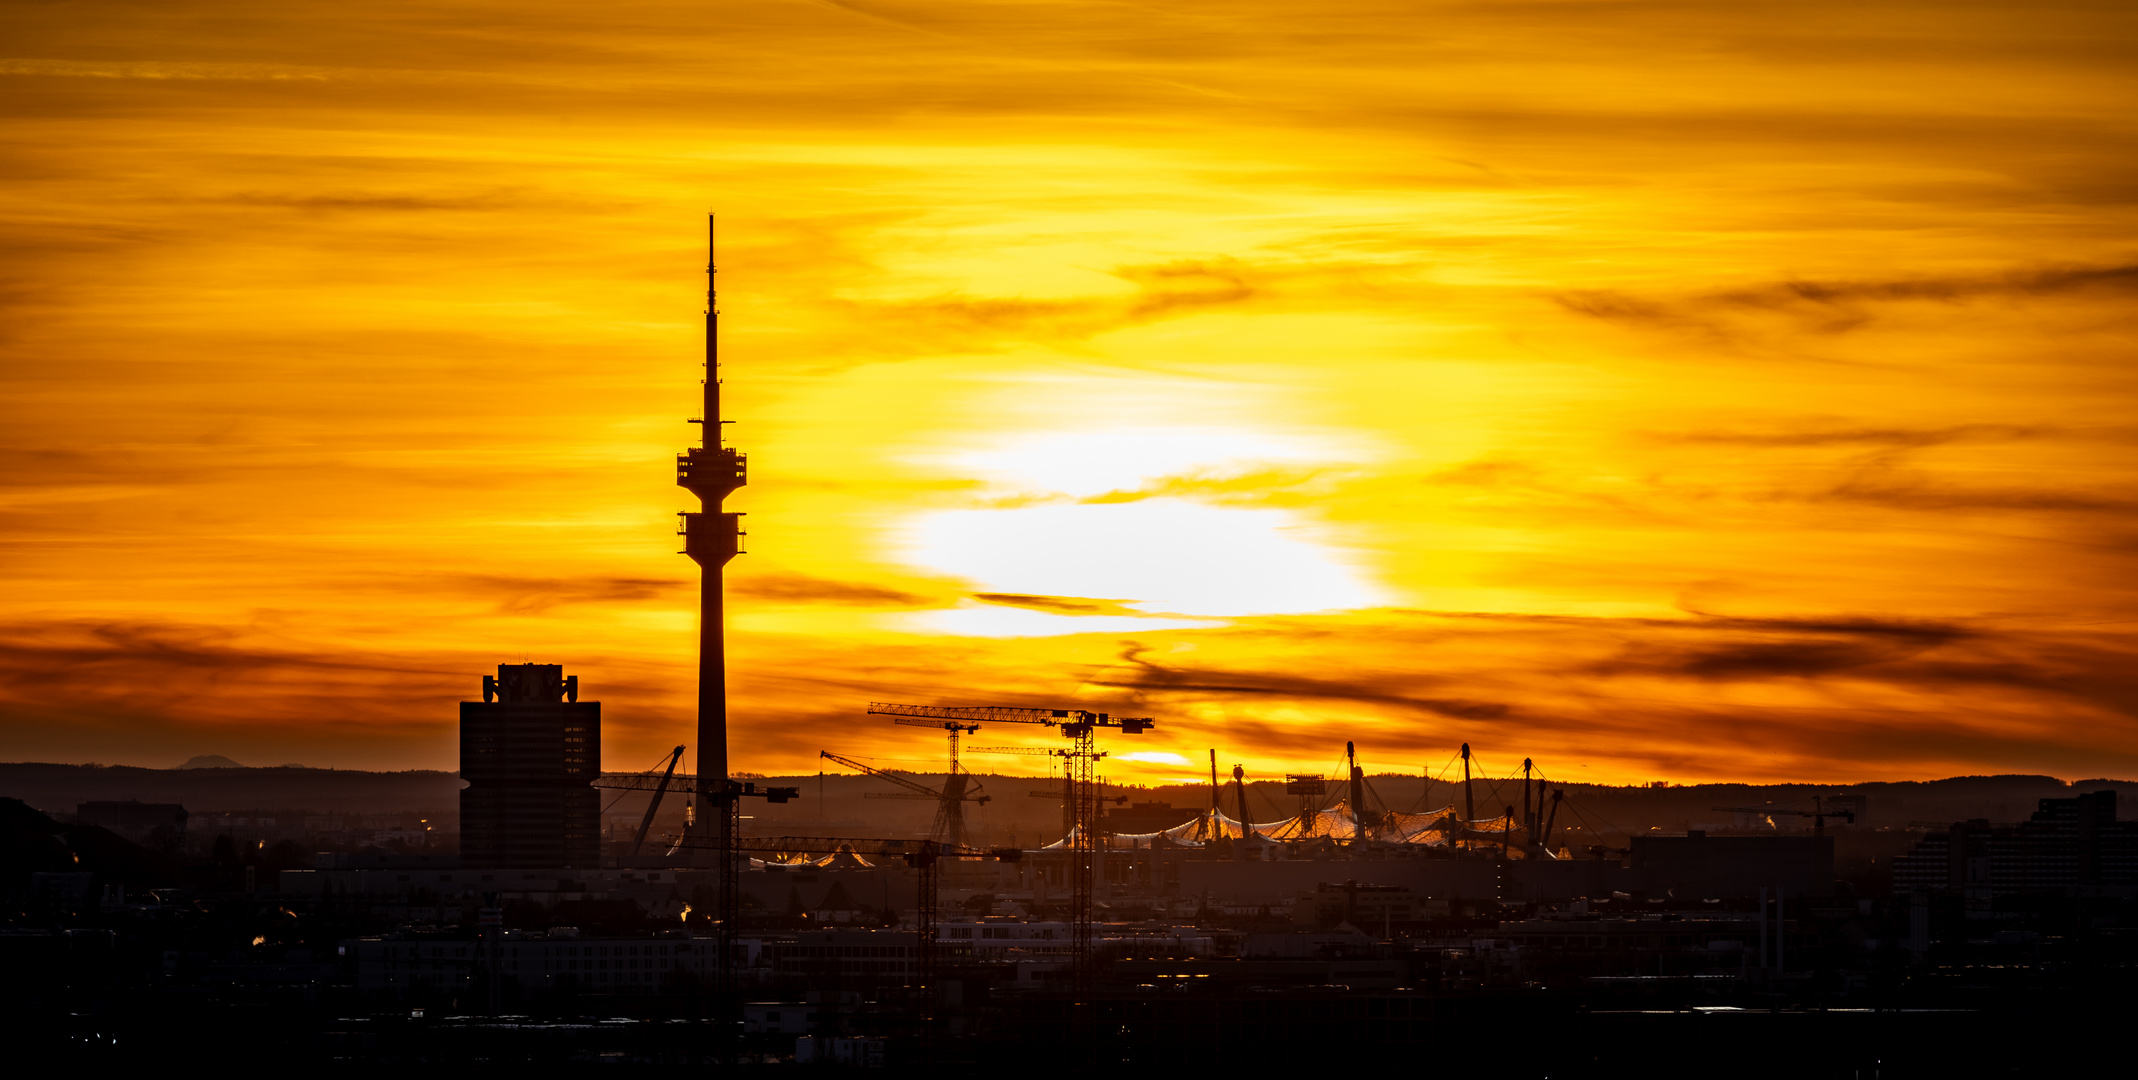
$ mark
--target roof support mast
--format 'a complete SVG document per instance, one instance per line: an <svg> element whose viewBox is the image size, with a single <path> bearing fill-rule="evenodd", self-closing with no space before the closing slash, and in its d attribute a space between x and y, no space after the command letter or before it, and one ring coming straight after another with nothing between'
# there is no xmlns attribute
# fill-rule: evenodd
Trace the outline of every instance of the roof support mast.
<svg viewBox="0 0 2138 1080"><path fill-rule="evenodd" d="M1362 768L1356 762L1355 743L1346 741L1346 757L1349 768L1349 798L1354 827L1353 846L1362 846L1366 843L1367 829Z"/></svg>
<svg viewBox="0 0 2138 1080"><path fill-rule="evenodd" d="M1532 785L1533 759L1525 758L1523 762L1522 800L1522 824L1525 831L1525 849L1531 847L1530 841L1536 834L1543 794L1541 785L1537 786L1535 802L1532 802Z"/></svg>
<svg viewBox="0 0 2138 1080"><path fill-rule="evenodd" d="M1471 775L1470 764L1471 753L1469 744L1462 743L1460 753L1463 763L1464 785L1465 822L1475 821L1474 794Z"/></svg>

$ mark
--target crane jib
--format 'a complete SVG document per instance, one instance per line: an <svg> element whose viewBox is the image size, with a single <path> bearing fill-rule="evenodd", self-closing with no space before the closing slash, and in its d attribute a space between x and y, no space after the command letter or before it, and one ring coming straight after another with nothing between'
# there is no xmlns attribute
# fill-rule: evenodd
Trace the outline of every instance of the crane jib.
<svg viewBox="0 0 2138 1080"><path fill-rule="evenodd" d="M1063 728L1065 734L1076 737L1094 727L1117 728L1125 734L1139 734L1156 726L1151 717L1115 717L1105 713L1066 709L1048 709L1008 706L935 706L872 702L867 707L867 713L904 718L1038 724Z"/></svg>

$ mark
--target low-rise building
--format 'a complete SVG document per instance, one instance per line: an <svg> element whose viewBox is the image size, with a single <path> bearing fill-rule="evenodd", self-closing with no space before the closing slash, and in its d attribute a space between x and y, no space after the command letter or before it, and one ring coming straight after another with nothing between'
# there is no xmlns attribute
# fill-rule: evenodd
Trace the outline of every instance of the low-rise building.
<svg viewBox="0 0 2138 1080"><path fill-rule="evenodd" d="M493 975L500 984L514 984L523 992L573 990L598 993L653 994L681 979L700 980L713 974L714 944L675 933L649 938L582 938L558 931L542 936L507 931L490 942L455 934L411 932L342 942L342 955L353 963L358 990L368 993L475 990Z"/></svg>
<svg viewBox="0 0 2138 1080"><path fill-rule="evenodd" d="M785 934L762 941L763 963L776 976L794 976L829 982L880 981L908 981L918 973L917 933L911 931L840 929Z"/></svg>

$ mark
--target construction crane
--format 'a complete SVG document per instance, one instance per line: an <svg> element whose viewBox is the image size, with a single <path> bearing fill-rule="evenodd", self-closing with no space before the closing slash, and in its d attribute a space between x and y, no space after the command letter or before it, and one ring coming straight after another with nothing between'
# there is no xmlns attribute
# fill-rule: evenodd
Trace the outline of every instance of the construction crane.
<svg viewBox="0 0 2138 1080"><path fill-rule="evenodd" d="M692 774L679 774L675 772L686 746L678 746L669 754L665 768L657 775L651 770L644 773L600 773L590 786L600 789L616 791L652 791L653 795L632 843L630 855L638 855L664 796L672 788L688 792L695 792L697 777Z"/></svg>
<svg viewBox="0 0 2138 1080"><path fill-rule="evenodd" d="M1073 811L1075 802L1070 770L1064 769L1064 789L1059 793L1036 790L1027 793L1030 798L1058 798L1062 806L1063 820L1062 829L1064 837L1068 838L1074 831ZM1067 758L1074 754L1073 750L1058 748L1024 747L980 747L967 750L973 753L1052 757ZM1099 798L1100 804L1109 801L1122 805L1128 801L1125 795L1110 800ZM1097 757L1103 759L1107 754L1103 751L1097 753Z"/></svg>
<svg viewBox="0 0 2138 1080"><path fill-rule="evenodd" d="M686 747L680 744L673 750L633 839L629 854L634 857L640 854L643 843Z"/></svg>
<svg viewBox="0 0 2138 1080"><path fill-rule="evenodd" d="M1063 778L1064 788L1059 794L1039 790L1029 791L1027 795L1034 798L1059 798L1062 812L1062 832L1065 839L1072 838L1074 831L1074 795L1072 770L1065 767ZM1075 751L1065 748L1015 747L984 747L971 750L976 753L1033 756L1045 756L1068 759ZM1106 756L1101 751L1099 757Z"/></svg>
<svg viewBox="0 0 2138 1080"><path fill-rule="evenodd" d="M674 762L660 778L648 773L619 774L602 773L590 784L594 787L610 790L652 790L658 795L672 788L694 793L712 813L724 815L725 826L712 836L696 839L690 829L666 851L671 855L686 848L722 852L742 849L723 846L722 838L739 839L739 809L744 799L755 798L779 805L800 797L799 787L760 787L754 782L721 778L709 781L698 775L673 773ZM717 947L716 976L723 994L733 990L732 958L735 944L734 927L739 906L738 869L735 858L722 856L718 866L716 929Z"/></svg>
<svg viewBox="0 0 2138 1080"><path fill-rule="evenodd" d="M1149 717L1119 717L1082 710L997 706L932 706L871 702L866 710L873 715L972 723L1019 723L1056 727L1074 744L1063 756L1070 779L1066 786L1073 807L1070 857L1072 965L1076 991L1080 1000L1089 995L1093 973L1091 926L1097 859L1098 809L1093 770L1100 755L1094 746L1094 733L1101 728L1115 728L1126 734L1139 734L1155 725Z"/></svg>
<svg viewBox="0 0 2138 1080"><path fill-rule="evenodd" d="M1830 817L1842 818L1851 824L1855 822L1855 812L1849 809L1824 810L1819 796L1813 796L1814 807L1811 811L1770 807L1711 807L1711 811L1753 814L1768 816L1791 816L1812 818L1814 825L1814 835L1823 835L1825 820Z"/></svg>
<svg viewBox="0 0 2138 1080"><path fill-rule="evenodd" d="M956 720L900 715L894 722L902 725L942 729L948 735L948 772L931 835L940 841L956 844L962 843L964 834L963 814L964 792L968 781L960 766L959 753L960 735L978 732L980 725L976 723L962 723Z"/></svg>
<svg viewBox="0 0 2138 1080"><path fill-rule="evenodd" d="M899 792L868 792L863 798L929 800L938 803L937 814L930 835L931 840L957 847L964 843L962 803L984 804L991 801L991 796L968 794L963 773L952 774L952 782L939 790L892 772L877 769L852 759L826 751L820 751L820 757L907 789Z"/></svg>

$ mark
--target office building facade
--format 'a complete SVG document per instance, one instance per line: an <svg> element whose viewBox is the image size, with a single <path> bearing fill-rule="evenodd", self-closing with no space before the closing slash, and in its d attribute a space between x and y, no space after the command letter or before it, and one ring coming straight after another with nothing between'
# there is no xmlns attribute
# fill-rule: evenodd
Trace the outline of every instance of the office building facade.
<svg viewBox="0 0 2138 1080"><path fill-rule="evenodd" d="M578 701L577 676L566 677L559 665L500 665L496 677L485 676L483 702L461 702L461 777L468 785L461 793L461 844L463 865L471 867L596 867L600 858L599 793L592 785L600 770L600 703Z"/></svg>

